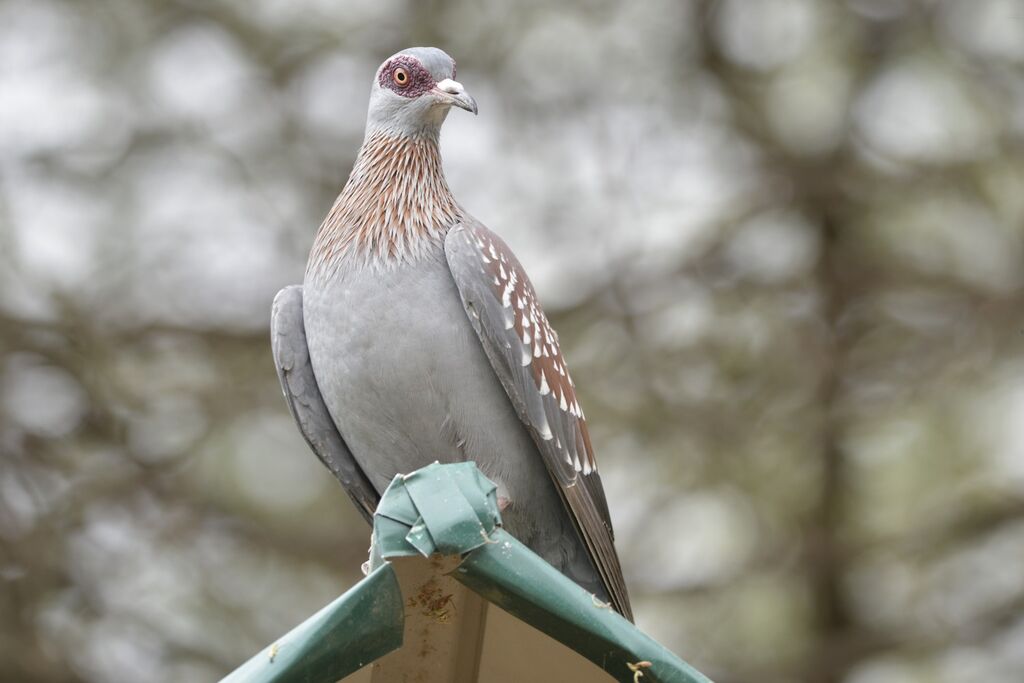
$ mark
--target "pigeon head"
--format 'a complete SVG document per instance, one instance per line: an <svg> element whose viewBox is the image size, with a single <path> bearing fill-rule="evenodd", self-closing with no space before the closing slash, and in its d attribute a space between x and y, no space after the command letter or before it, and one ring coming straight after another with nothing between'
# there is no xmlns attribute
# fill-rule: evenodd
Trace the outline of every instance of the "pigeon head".
<svg viewBox="0 0 1024 683"><path fill-rule="evenodd" d="M456 62L442 50L430 47L417 47L403 50L387 59L378 69L372 87L369 107L367 131L383 131L399 136L436 135L452 105L477 114L477 103L455 79Z"/></svg>

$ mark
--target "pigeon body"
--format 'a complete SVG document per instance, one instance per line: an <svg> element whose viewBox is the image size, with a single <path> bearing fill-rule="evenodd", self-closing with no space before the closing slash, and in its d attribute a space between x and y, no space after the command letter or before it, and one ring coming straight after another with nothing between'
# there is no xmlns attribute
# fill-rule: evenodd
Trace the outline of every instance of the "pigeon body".
<svg viewBox="0 0 1024 683"><path fill-rule="evenodd" d="M336 475L368 519L380 494L394 476L434 463L473 460L497 486L504 527L555 567L631 619L630 607L614 547L611 526L584 419L554 333L520 264L504 243L457 204L444 179L438 147L439 129L452 105L476 112L476 103L455 80L455 62L435 48L410 48L391 57L378 69L371 94L366 137L346 185L316 235L302 288L286 288L275 301L273 332L275 360L291 410L311 447Z"/></svg>
<svg viewBox="0 0 1024 683"><path fill-rule="evenodd" d="M534 444L498 380L465 313L444 256L443 243L438 239L414 262L382 272L372 266L345 268L321 284L313 272L304 282L304 317L310 355L322 396L355 458L377 490L383 492L395 474L409 472L435 462L476 461L487 476L498 484L498 499L508 506L502 512L504 526L519 539L591 591L602 592L586 556Z"/></svg>

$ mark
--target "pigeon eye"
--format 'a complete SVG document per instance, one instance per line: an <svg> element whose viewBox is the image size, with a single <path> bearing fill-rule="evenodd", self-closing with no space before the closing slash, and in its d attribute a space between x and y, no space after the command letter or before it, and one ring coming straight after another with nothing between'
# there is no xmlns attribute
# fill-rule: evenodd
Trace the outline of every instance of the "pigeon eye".
<svg viewBox="0 0 1024 683"><path fill-rule="evenodd" d="M392 74L392 78L396 85L400 87L404 87L408 85L410 78L408 71L401 67L397 67Z"/></svg>

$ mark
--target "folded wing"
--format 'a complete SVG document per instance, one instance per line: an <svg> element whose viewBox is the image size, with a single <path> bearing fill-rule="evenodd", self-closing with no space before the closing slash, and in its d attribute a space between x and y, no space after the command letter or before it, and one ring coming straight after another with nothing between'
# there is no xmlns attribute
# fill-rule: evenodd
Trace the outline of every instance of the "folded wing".
<svg viewBox="0 0 1024 683"><path fill-rule="evenodd" d="M452 228L445 240L446 257L465 309L491 363L518 414L528 428L603 581L616 611L632 620L630 603L614 544L613 531L583 412L579 405L572 380L561 353L556 332L552 330L521 264L503 241L480 223L467 221Z"/></svg>
<svg viewBox="0 0 1024 683"><path fill-rule="evenodd" d="M271 337L273 357L285 399L302 435L313 451L341 483L361 514L370 524L380 496L357 463L338 430L321 395L310 360L303 321L302 298L302 286L294 285L282 289L274 299L271 320Z"/></svg>

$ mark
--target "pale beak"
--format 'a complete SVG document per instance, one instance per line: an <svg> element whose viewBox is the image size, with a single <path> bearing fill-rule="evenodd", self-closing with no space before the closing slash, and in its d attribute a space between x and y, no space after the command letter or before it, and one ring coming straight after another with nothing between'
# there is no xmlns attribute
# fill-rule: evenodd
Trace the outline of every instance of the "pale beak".
<svg viewBox="0 0 1024 683"><path fill-rule="evenodd" d="M436 84L432 91L450 104L471 112L478 115L478 107L475 99L466 92L462 84L452 79L444 79Z"/></svg>

